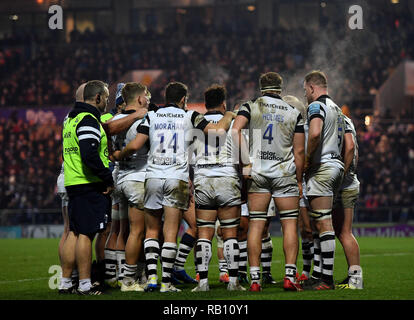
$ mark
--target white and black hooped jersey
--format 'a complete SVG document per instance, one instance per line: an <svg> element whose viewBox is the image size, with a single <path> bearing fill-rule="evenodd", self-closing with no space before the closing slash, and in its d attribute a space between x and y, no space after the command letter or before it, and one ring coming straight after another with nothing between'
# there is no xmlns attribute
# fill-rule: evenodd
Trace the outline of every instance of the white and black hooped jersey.
<svg viewBox="0 0 414 320"><path fill-rule="evenodd" d="M332 100L328 95L323 95L310 104L307 109L307 120L304 127L306 136L305 143L305 148L307 151L307 143L309 131L309 124L311 120L317 117L323 119L323 125L320 142L311 160L312 165L334 161L343 162L341 154L345 129L345 125L344 116L341 110Z"/></svg>
<svg viewBox="0 0 414 320"><path fill-rule="evenodd" d="M243 104L238 113L238 114L246 117L249 121L249 149L253 172L271 178L278 178L295 174L296 168L294 161L293 148L293 137L296 132L304 133L302 114L298 110L284 101L279 95L266 94L261 97Z"/></svg>
<svg viewBox="0 0 414 320"><path fill-rule="evenodd" d="M148 153L149 150L148 145L145 145L137 151L126 159L118 162L119 169L117 179L117 183L119 184L125 181L145 181L145 177L147 165ZM115 136L114 142L115 150L121 150L130 142L136 138L137 132L137 128L142 120L137 120L132 124L128 130L121 133ZM124 113L117 115L112 119L120 119L129 115Z"/></svg>
<svg viewBox="0 0 414 320"><path fill-rule="evenodd" d="M189 147L193 140L194 133L192 129L198 129L202 131L209 123L202 114L192 110L186 111L173 104L170 104L155 111L148 112L146 116L138 127L138 132L149 136L150 149L146 174L146 179L154 178L171 179L176 179L188 181L189 177L188 159L189 153Z"/></svg>
<svg viewBox="0 0 414 320"><path fill-rule="evenodd" d="M233 153L234 151L232 137L230 133L232 128L233 122L232 122L227 135L220 136L213 134L205 135L195 140L193 146L194 156L193 160L194 168L194 176L197 177L201 176L208 177L217 177L230 176L237 177L238 173L236 165L236 158ZM209 111L204 116L207 121L214 123L218 123L223 117L223 113L216 111Z"/></svg>

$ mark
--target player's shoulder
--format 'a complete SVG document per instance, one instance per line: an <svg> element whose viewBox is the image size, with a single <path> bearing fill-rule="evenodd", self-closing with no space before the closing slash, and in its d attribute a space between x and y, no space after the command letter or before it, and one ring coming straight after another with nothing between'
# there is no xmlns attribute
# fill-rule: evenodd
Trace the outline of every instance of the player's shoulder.
<svg viewBox="0 0 414 320"><path fill-rule="evenodd" d="M311 116L315 114L319 114L323 111L324 112L326 112L326 106L323 102L319 101L315 101L311 103L310 103L307 109L308 114Z"/></svg>
<svg viewBox="0 0 414 320"><path fill-rule="evenodd" d="M128 114L120 113L118 114L117 114L111 118L111 122L112 121L124 118L124 117L128 116Z"/></svg>
<svg viewBox="0 0 414 320"><path fill-rule="evenodd" d="M349 132L353 132L355 131L355 127L353 122L350 118L345 115L343 115L344 120L346 129L346 133L347 131Z"/></svg>
<svg viewBox="0 0 414 320"><path fill-rule="evenodd" d="M353 126L353 122L349 117L344 114L343 113L344 120L346 123L352 126Z"/></svg>
<svg viewBox="0 0 414 320"><path fill-rule="evenodd" d="M254 107L255 102L256 104L257 98L255 98L250 100L244 101L240 104L240 108L238 109L240 110L244 109L250 112L251 112L252 107Z"/></svg>
<svg viewBox="0 0 414 320"><path fill-rule="evenodd" d="M148 111L144 117L144 118L141 119L140 123L144 123L146 121L150 121L150 119L153 119L159 110L150 110L152 111Z"/></svg>

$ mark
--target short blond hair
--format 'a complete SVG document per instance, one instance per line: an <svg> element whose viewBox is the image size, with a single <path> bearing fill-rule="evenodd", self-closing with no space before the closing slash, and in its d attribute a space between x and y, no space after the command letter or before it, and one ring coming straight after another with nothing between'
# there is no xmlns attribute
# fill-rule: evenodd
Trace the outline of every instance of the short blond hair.
<svg viewBox="0 0 414 320"><path fill-rule="evenodd" d="M325 73L319 70L314 70L306 75L305 77L305 81L306 83L315 85L323 88L327 88L328 86L327 75L326 77Z"/></svg>
<svg viewBox="0 0 414 320"><path fill-rule="evenodd" d="M130 82L125 84L125 85L122 89L121 94L123 99L127 105L133 102L134 99L139 95L143 93L147 94L147 87L144 85L140 83L134 82Z"/></svg>

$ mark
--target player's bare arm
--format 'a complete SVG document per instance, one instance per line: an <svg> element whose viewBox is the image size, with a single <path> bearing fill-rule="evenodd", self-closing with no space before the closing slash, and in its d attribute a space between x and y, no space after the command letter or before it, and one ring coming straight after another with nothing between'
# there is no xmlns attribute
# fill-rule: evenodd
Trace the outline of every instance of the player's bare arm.
<svg viewBox="0 0 414 320"><path fill-rule="evenodd" d="M294 134L293 143L293 149L296 168L296 176L301 196L302 194L302 179L304 170L305 160L305 134L303 133L296 133Z"/></svg>
<svg viewBox="0 0 414 320"><path fill-rule="evenodd" d="M344 138L344 156L343 154L344 162L344 175L346 175L349 170L353 160L354 156L355 148L355 144L354 139L352 133L345 133Z"/></svg>
<svg viewBox="0 0 414 320"><path fill-rule="evenodd" d="M138 133L134 140L133 140L124 148L120 151L118 151L114 152L113 157L114 159L118 161L124 159L128 157L137 151L144 146L148 139L148 135L142 134L143 133Z"/></svg>
<svg viewBox="0 0 414 320"><path fill-rule="evenodd" d="M102 125L107 134L112 136L120 133L126 130L136 121L140 119L144 118L147 112L147 109L143 108L145 109L139 109L134 112L126 117L120 119L114 120L110 120L104 123L102 123Z"/></svg>
<svg viewBox="0 0 414 320"><path fill-rule="evenodd" d="M323 120L319 118L314 118L310 120L309 127L309 134L307 144L307 153L305 157L305 160L304 171L307 171L309 168L311 160L320 142L322 129L323 125Z"/></svg>
<svg viewBox="0 0 414 320"><path fill-rule="evenodd" d="M227 111L224 115L222 119L217 123L213 123L211 122L204 128L203 132L207 135L209 130L216 130L218 135L219 133L224 134L229 128L231 124L231 122L236 116L236 114L230 111Z"/></svg>
<svg viewBox="0 0 414 320"><path fill-rule="evenodd" d="M238 115L235 120L233 124L232 130L232 134L233 142L235 146L239 153L239 162L243 170L243 175L245 179L250 179L251 164L248 151L249 149L246 141L242 134L241 130L247 127L249 120L244 116Z"/></svg>

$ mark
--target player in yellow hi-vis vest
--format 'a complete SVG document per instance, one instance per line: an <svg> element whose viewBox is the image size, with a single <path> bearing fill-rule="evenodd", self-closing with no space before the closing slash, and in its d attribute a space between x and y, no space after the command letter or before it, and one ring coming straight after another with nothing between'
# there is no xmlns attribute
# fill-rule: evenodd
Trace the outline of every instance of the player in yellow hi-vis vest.
<svg viewBox="0 0 414 320"><path fill-rule="evenodd" d="M106 109L109 93L107 86L102 81L94 80L87 83L84 89L84 102L77 102L65 121L63 131L64 184L69 198L68 210L69 216L69 234L63 246L62 263L62 276L59 293L70 293L74 291L71 279L72 269L77 265L79 276L79 285L77 292L84 295L99 295L103 293L96 287L91 284L92 242L96 233L104 231L106 227L111 209L111 203L110 194L113 189L113 179L109 167L107 135L99 119L102 113Z"/></svg>

